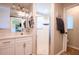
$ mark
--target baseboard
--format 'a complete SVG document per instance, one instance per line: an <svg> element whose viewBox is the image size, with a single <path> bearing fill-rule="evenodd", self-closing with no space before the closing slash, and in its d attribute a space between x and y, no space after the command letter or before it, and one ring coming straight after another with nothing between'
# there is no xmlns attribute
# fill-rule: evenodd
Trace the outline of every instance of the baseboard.
<svg viewBox="0 0 79 59"><path fill-rule="evenodd" d="M79 48L71 45L68 45L68 47L75 48L73 49L79 50Z"/></svg>
<svg viewBox="0 0 79 59"><path fill-rule="evenodd" d="M64 52L63 48L61 51L56 54L56 55L60 55Z"/></svg>

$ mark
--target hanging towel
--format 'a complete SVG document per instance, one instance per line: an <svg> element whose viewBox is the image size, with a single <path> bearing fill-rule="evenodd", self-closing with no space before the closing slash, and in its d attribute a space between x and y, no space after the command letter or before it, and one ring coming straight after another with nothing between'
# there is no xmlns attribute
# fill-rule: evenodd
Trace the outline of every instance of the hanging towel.
<svg viewBox="0 0 79 59"><path fill-rule="evenodd" d="M57 24L57 29L61 32L59 33L63 33L61 34L65 33L64 27L64 23L62 19L63 18L56 18Z"/></svg>

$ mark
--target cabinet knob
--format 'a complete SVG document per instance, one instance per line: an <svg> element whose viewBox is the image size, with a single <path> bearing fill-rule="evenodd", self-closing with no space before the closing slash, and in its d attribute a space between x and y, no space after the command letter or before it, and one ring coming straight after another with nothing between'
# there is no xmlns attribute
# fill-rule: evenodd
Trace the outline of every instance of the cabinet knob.
<svg viewBox="0 0 79 59"><path fill-rule="evenodd" d="M25 42L23 46L25 49L26 45Z"/></svg>

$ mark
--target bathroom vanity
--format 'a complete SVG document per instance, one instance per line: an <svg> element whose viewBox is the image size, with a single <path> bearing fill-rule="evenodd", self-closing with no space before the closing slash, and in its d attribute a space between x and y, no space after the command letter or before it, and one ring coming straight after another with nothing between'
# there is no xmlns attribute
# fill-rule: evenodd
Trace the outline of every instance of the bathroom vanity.
<svg viewBox="0 0 79 59"><path fill-rule="evenodd" d="M32 13L31 15L32 11L30 11L26 12L27 7L24 8L23 6L19 6L23 4L18 5L20 4L16 5L18 4L12 4L9 6L0 6L0 55L31 55L32 53L32 39L33 35L32 34L33 26L33 22ZM20 9L17 9L18 6ZM15 6L15 8L12 7ZM25 9L24 11L22 10ZM28 5L30 5L29 3ZM28 34L29 33L31 34Z"/></svg>
<svg viewBox="0 0 79 59"><path fill-rule="evenodd" d="M31 55L32 53L32 35L18 35L16 36L6 36L0 37L0 55Z"/></svg>

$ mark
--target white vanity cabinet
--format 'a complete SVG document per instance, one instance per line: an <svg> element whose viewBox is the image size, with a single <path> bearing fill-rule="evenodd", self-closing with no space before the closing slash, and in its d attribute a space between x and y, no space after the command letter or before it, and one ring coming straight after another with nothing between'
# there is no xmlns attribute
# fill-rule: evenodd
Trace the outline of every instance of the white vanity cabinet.
<svg viewBox="0 0 79 59"><path fill-rule="evenodd" d="M17 38L16 41L15 48L16 52L16 55L28 55L32 54L32 38L30 37L26 37L22 38Z"/></svg>
<svg viewBox="0 0 79 59"><path fill-rule="evenodd" d="M14 55L14 39L9 40L11 39L5 39L7 40L3 39L1 40L0 41L0 55Z"/></svg>
<svg viewBox="0 0 79 59"><path fill-rule="evenodd" d="M28 36L24 36L26 37L16 37L7 39L7 38L0 39L0 55L31 55L32 53L32 37Z"/></svg>

